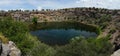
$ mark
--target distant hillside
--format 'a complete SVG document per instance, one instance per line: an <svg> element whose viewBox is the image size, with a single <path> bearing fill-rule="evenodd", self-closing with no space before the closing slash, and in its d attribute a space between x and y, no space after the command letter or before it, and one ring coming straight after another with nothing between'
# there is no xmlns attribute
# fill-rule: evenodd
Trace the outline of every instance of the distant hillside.
<svg viewBox="0 0 120 56"><path fill-rule="evenodd" d="M97 19L104 15L109 15L113 17L111 18L114 18L120 15L120 10L112 10L101 8L96 8L92 7L94 8L72 8L60 9L56 10L46 9L47 10L42 9L41 11L35 10L30 11L28 10L23 11L21 10L10 10L6 12L7 11L0 11L0 17L5 16L12 16L15 20L20 21L31 21L31 18L34 17L38 17L38 21L64 21L69 20L82 21L88 18L94 18L91 20L96 19Z"/></svg>

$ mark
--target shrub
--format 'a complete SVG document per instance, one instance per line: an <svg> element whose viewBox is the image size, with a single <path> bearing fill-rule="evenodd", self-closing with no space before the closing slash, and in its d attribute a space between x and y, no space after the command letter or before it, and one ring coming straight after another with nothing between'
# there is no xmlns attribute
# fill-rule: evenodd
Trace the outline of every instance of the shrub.
<svg viewBox="0 0 120 56"><path fill-rule="evenodd" d="M84 39L86 38L80 38L76 37L78 38L72 39L71 43L56 50L58 51L56 52L55 56L110 56L110 55L112 51L112 46L108 41L106 37L106 39L102 38L98 39L92 38Z"/></svg>
<svg viewBox="0 0 120 56"><path fill-rule="evenodd" d="M33 24L37 24L37 20L38 18L37 17L33 17L32 20Z"/></svg>
<svg viewBox="0 0 120 56"><path fill-rule="evenodd" d="M55 52L55 50L51 47L43 43L40 43L40 42L35 45L38 45L34 47L31 51L32 52L29 52L28 56L54 56Z"/></svg>
<svg viewBox="0 0 120 56"><path fill-rule="evenodd" d="M109 30L111 31L109 33L113 34L114 32L115 34L116 30L117 29L113 28Z"/></svg>
<svg viewBox="0 0 120 56"><path fill-rule="evenodd" d="M14 39L10 39L13 37L21 34L21 33L25 33L28 32L28 28L25 24L25 23L20 22L16 22L11 19L13 18L8 17L6 18L3 19L5 20L0 20L0 32L2 32L4 36L5 35L7 37L11 38L9 39L12 40Z"/></svg>

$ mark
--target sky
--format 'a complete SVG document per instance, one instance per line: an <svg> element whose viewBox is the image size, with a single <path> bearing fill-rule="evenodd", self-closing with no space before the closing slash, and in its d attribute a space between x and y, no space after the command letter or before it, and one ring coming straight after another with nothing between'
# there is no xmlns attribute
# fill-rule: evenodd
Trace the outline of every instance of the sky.
<svg viewBox="0 0 120 56"><path fill-rule="evenodd" d="M67 8L82 7L95 7L100 8L115 9L120 9L120 0L0 0L0 10L16 10L17 9L26 10L39 9L37 10L46 9L58 9Z"/></svg>

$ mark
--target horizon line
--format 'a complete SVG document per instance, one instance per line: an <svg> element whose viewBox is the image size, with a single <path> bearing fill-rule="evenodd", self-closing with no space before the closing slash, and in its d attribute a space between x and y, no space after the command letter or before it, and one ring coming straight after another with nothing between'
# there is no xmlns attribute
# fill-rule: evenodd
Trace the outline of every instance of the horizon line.
<svg viewBox="0 0 120 56"><path fill-rule="evenodd" d="M40 11L49 9L52 10L56 10L65 9L78 8L96 8L101 9L114 10L120 10L120 9L112 9L108 8L96 7L67 7L65 8L42 8L41 10L37 9L0 9L0 11L4 11L15 10L23 10L21 11L30 10L28 11L36 10Z"/></svg>

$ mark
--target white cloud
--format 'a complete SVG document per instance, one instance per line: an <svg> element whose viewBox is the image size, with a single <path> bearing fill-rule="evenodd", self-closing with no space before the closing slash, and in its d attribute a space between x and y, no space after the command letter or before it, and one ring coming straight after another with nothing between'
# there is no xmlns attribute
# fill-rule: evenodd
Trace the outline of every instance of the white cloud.
<svg viewBox="0 0 120 56"><path fill-rule="evenodd" d="M40 6L36 9L41 10L42 10L42 7Z"/></svg>
<svg viewBox="0 0 120 56"><path fill-rule="evenodd" d="M115 9L119 8L120 10L120 6L119 3L120 5L120 0L79 0L75 2L80 5L81 5L82 2L83 4L83 6L88 7L100 7L104 8Z"/></svg>
<svg viewBox="0 0 120 56"><path fill-rule="evenodd" d="M0 0L0 5L4 5L2 6L8 5L21 4L25 3L24 2L20 0Z"/></svg>
<svg viewBox="0 0 120 56"><path fill-rule="evenodd" d="M60 2L50 1L52 0L46 0L42 1L42 0L38 2L38 0L27 0L28 2L29 3L34 6L38 8L44 7L45 8L51 8L49 9L53 8L57 8L62 6L58 3Z"/></svg>
<svg viewBox="0 0 120 56"><path fill-rule="evenodd" d="M83 2L87 2L91 0L89 0L80 0Z"/></svg>

